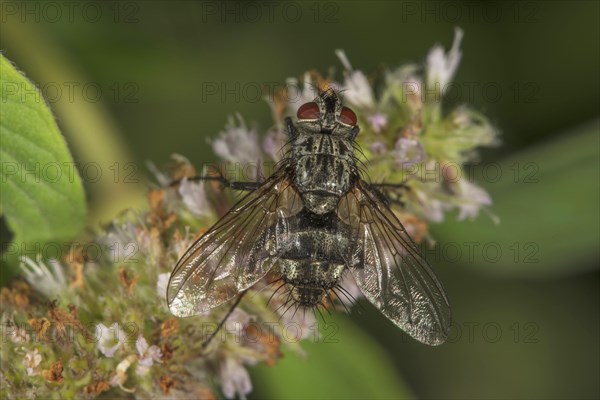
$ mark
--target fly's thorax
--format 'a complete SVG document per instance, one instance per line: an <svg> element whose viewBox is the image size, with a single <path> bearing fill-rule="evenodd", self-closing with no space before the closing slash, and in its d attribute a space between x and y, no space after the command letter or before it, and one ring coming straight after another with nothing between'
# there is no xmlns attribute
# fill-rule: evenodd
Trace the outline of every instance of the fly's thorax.
<svg viewBox="0 0 600 400"><path fill-rule="evenodd" d="M317 214L324 214L334 210L341 196L349 190L351 176L355 169L352 141L345 137L333 134L323 133L301 133L292 144L292 159L294 167L294 182L303 199L305 207Z"/></svg>
<svg viewBox="0 0 600 400"><path fill-rule="evenodd" d="M313 132L305 131L300 129L299 133L294 139L292 143L293 151L293 157L298 157L306 155L317 154L333 155L351 161L353 160L354 148L352 140L345 136L332 133Z"/></svg>

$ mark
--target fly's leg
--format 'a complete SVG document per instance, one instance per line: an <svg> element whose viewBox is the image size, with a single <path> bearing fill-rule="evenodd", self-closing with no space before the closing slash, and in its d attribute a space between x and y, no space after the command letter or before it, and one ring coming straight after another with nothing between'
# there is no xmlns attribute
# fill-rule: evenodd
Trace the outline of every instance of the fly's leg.
<svg viewBox="0 0 600 400"><path fill-rule="evenodd" d="M408 190L409 186L404 183L379 183L373 184L373 183L369 185L377 189L403 189Z"/></svg>
<svg viewBox="0 0 600 400"><path fill-rule="evenodd" d="M251 182L231 181L224 177L218 170L216 176L195 176L186 178L187 180L194 181L218 181L223 188L228 188L241 191L252 191L257 189L261 186L263 182ZM290 117L285 117L285 123L289 136L292 137L296 136L297 132ZM182 179L174 180L168 185L171 187L176 187L181 183Z"/></svg>
<svg viewBox="0 0 600 400"><path fill-rule="evenodd" d="M402 199L402 197L406 192L410 190L410 187L404 183L379 183L369 185L374 189L381 201L383 201L387 206L393 205L397 205L403 208L405 207L405 203Z"/></svg>
<svg viewBox="0 0 600 400"><path fill-rule="evenodd" d="M294 126L291 118L286 116L285 121L289 137L292 138L296 136L297 132L296 128Z"/></svg>
<svg viewBox="0 0 600 400"><path fill-rule="evenodd" d="M252 191L256 189L262 185L262 182L247 182L231 181L226 178L221 174L215 176L197 176L184 178L191 181L218 181L223 188L229 188L234 190L245 191ZM182 179L173 181L168 185L171 187L175 187L181 183Z"/></svg>
<svg viewBox="0 0 600 400"><path fill-rule="evenodd" d="M227 320L232 313L239 304L243 297L247 292L247 290L243 290L237 297L237 298L228 311L218 324L215 331L213 331L207 339L202 343L201 348L203 352L208 346L217 334L220 331Z"/></svg>

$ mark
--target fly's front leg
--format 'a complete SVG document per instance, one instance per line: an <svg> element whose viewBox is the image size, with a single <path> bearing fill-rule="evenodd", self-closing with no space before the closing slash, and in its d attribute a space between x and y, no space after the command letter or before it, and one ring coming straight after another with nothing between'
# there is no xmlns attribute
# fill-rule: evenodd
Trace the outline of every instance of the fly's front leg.
<svg viewBox="0 0 600 400"><path fill-rule="evenodd" d="M234 190L245 191L252 191L256 189L262 185L262 182L247 182L231 181L224 177L224 176L220 174L217 176L197 176L185 178L190 181L218 181L223 188L229 188ZM183 179L172 181L169 186L173 187L179 185Z"/></svg>
<svg viewBox="0 0 600 400"><path fill-rule="evenodd" d="M297 133L297 131L293 124L292 120L290 117L286 117L285 120L285 124L288 132L288 136L291 138L295 137Z"/></svg>

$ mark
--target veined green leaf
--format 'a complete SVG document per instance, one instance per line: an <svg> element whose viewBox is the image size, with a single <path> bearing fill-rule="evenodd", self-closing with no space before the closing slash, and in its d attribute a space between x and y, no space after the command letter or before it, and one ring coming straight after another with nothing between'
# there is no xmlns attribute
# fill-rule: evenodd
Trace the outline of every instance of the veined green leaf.
<svg viewBox="0 0 600 400"><path fill-rule="evenodd" d="M1 191L0 212L7 222L13 236L13 243L6 245L6 251L2 256L3 265L8 260L13 260L26 250L29 256L38 249L42 249L45 242L52 240L60 241L71 238L81 230L85 222L86 207L82 185L76 166L51 112L38 89L11 64L4 56L0 55L0 135Z"/></svg>

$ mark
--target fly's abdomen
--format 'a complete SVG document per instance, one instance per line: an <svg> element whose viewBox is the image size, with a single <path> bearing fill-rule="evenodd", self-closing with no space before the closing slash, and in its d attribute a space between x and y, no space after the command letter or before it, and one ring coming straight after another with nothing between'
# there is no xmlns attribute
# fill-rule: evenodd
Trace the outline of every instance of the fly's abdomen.
<svg viewBox="0 0 600 400"><path fill-rule="evenodd" d="M301 305L305 307L314 307L319 305L328 292L338 284L345 268L345 264L332 263L326 260L294 259L285 259L281 261L280 267L284 282L288 285L293 299Z"/></svg>
<svg viewBox="0 0 600 400"><path fill-rule="evenodd" d="M343 235L339 232L335 233L325 227L314 227L289 234L284 243L281 243L283 250L279 265L283 281L287 284L293 299L305 307L313 307L318 305L331 289L339 283L346 266L345 258L349 256L350 243L347 235Z"/></svg>

